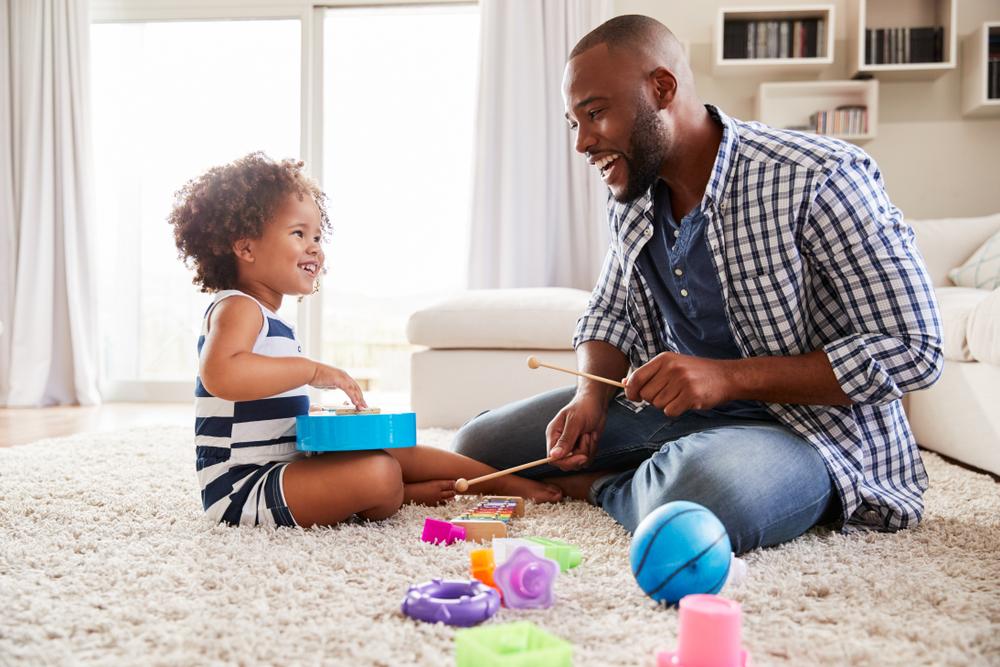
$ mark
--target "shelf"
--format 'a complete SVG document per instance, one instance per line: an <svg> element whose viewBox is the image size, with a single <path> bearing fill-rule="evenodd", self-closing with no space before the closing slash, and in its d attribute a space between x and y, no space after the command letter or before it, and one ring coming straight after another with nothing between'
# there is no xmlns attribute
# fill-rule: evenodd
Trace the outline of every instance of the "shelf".
<svg viewBox="0 0 1000 667"><path fill-rule="evenodd" d="M764 74L771 75L785 73L804 74L817 72L831 65L833 61L835 26L833 5L792 5L783 6L720 8L713 32L713 74L719 76L741 76L749 74ZM816 50L817 55L813 57L725 57L726 21L737 23L742 22L771 22L771 53L781 53L782 34L787 36L785 53L793 39L790 22L815 22L817 38ZM765 52L768 45L767 39L762 36L758 43Z"/></svg>
<svg viewBox="0 0 1000 667"><path fill-rule="evenodd" d="M867 133L854 135L824 135L858 144L874 139L877 133L878 115L878 81L873 79L862 81L828 81L765 83L760 84L756 101L756 117L760 122L778 129L807 125L811 115L819 111L829 111L845 105L866 105L868 112Z"/></svg>
<svg viewBox="0 0 1000 667"><path fill-rule="evenodd" d="M988 77L989 39L991 32L995 39L1000 35L1000 22L987 22L974 32L963 39L962 50L962 112L964 116L1000 116L1000 98L988 98Z"/></svg>
<svg viewBox="0 0 1000 667"><path fill-rule="evenodd" d="M957 42L955 38L955 29L957 25L957 0L850 0L848 6L848 74L874 76L886 81L928 80L935 79L956 67ZM869 64L865 62L866 30L937 27L943 27L942 62L901 63L895 64Z"/></svg>

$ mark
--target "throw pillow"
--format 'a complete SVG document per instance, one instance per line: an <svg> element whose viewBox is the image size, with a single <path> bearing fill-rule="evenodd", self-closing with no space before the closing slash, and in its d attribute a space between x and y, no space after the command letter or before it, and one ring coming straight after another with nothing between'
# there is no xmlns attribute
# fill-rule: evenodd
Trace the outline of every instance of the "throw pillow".
<svg viewBox="0 0 1000 667"><path fill-rule="evenodd" d="M992 290L1000 286L1000 231L991 237L979 248L973 254L962 266L952 269L949 273L949 278L958 286Z"/></svg>

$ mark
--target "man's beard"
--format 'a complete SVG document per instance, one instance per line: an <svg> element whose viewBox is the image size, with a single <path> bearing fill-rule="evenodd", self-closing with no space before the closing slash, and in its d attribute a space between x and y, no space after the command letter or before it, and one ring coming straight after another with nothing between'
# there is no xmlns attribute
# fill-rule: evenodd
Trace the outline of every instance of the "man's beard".
<svg viewBox="0 0 1000 667"><path fill-rule="evenodd" d="M629 157L622 155L627 168L627 181L622 191L616 195L612 193L617 202L624 203L634 201L644 194L658 180L660 169L665 159L666 149L662 146L664 126L656 111L644 98L640 98L637 111L629 141Z"/></svg>

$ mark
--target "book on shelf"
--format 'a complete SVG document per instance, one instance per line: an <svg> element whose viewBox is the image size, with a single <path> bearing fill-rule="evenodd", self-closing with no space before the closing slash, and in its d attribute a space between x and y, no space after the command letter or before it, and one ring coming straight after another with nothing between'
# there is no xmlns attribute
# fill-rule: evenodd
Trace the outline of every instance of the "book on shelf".
<svg viewBox="0 0 1000 667"><path fill-rule="evenodd" d="M912 28L907 27L893 28L865 29L865 65L893 64L906 64L943 62L944 27Z"/></svg>
<svg viewBox="0 0 1000 667"><path fill-rule="evenodd" d="M826 21L821 19L814 19L770 21L726 20L723 26L723 59L760 59L809 58L826 57L827 28Z"/></svg>
<svg viewBox="0 0 1000 667"><path fill-rule="evenodd" d="M990 29L988 36L987 86L987 99L1000 99L1000 29Z"/></svg>
<svg viewBox="0 0 1000 667"><path fill-rule="evenodd" d="M842 105L831 111L818 111L810 117L810 129L817 134L832 136L845 136L864 135L868 133L868 114L866 105Z"/></svg>
<svg viewBox="0 0 1000 667"><path fill-rule="evenodd" d="M987 99L1000 99L1000 56L995 57L990 57L988 61L987 76Z"/></svg>

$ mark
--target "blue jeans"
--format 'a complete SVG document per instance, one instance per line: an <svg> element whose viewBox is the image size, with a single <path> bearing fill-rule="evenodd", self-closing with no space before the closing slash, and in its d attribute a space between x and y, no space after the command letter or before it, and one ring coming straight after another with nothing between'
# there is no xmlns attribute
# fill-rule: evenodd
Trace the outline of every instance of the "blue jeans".
<svg viewBox="0 0 1000 667"><path fill-rule="evenodd" d="M651 405L635 413L613 400L609 407L605 428L598 442L596 456L588 472L608 470L591 486L590 499L632 533L644 517L666 502L685 500L699 503L715 513L727 529L734 552L738 554L759 547L772 546L793 539L816 524L837 519L841 505L822 457L810 443L776 421L720 418L688 413L672 419ZM452 443L452 450L502 470L547 456L545 430L549 422L575 396L575 387L566 387L485 412L463 425ZM535 479L573 475L547 464L520 472L522 476Z"/></svg>

